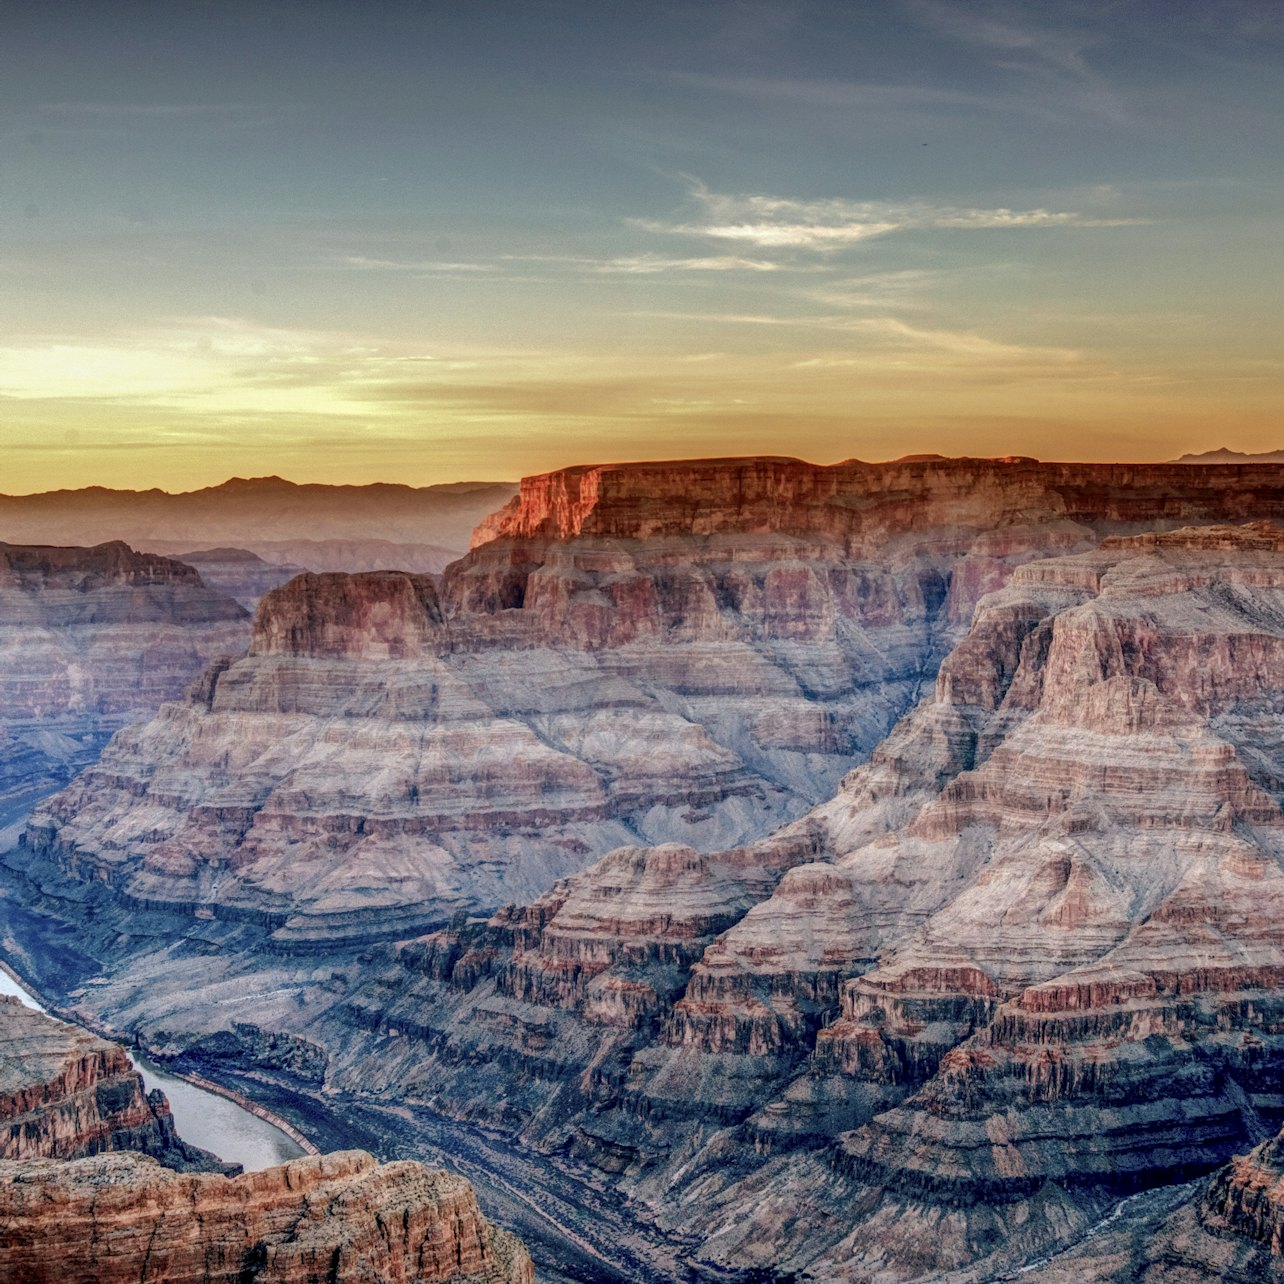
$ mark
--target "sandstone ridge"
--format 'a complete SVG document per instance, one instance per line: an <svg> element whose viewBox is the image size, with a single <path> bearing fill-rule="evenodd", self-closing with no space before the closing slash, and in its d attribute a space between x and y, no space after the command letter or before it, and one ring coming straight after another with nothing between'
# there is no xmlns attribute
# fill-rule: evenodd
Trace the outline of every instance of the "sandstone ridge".
<svg viewBox="0 0 1284 1284"><path fill-rule="evenodd" d="M0 1163L0 1266L8 1277L34 1284L115 1284L146 1279L181 1284L307 1284L323 1279L338 1284L534 1284L529 1257L513 1237L490 1226L481 1215L468 1183L461 1177L429 1171L410 1161L381 1165L360 1151L297 1159L276 1168L237 1177L173 1173L141 1154L119 1153L66 1162Z"/></svg>
<svg viewBox="0 0 1284 1284"><path fill-rule="evenodd" d="M323 1278L336 1284L397 1284L432 1280L476 1284L532 1284L531 1261L518 1241L484 1221L467 1180L409 1162L381 1165L361 1151L313 1157L248 1175L224 1176L227 1165L179 1140L162 1093L147 1094L124 1049L22 1005L16 998L0 997L0 1277L32 1284L112 1284L136 1281L307 1284Z"/></svg>

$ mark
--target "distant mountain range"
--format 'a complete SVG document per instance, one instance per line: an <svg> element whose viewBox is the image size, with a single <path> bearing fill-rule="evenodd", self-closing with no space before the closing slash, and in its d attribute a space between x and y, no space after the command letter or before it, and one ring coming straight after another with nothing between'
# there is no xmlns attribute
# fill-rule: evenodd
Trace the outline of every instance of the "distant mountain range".
<svg viewBox="0 0 1284 1284"><path fill-rule="evenodd" d="M400 484L342 485L298 484L272 476L252 479L232 478L220 485L183 493L117 490L98 487L23 495L0 495L0 540L22 544L91 545L119 539L140 550L170 554L201 547L233 547L251 550L270 562L295 562L313 569L364 569L394 554L394 565L411 570L437 569L467 549L474 527L517 492L516 484L508 482L463 482L417 488ZM371 541L382 541L380 548L362 548Z"/></svg>
<svg viewBox="0 0 1284 1284"><path fill-rule="evenodd" d="M1284 449L1266 452L1254 453L1238 452L1224 447L1218 449L1200 453L1188 453L1170 462L1197 464L1279 463L1284 463Z"/></svg>

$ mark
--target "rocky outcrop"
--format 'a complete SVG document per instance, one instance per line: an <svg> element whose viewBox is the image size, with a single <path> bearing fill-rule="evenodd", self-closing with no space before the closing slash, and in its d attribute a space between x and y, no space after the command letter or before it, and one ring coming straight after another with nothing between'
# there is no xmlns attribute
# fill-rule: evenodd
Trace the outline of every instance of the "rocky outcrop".
<svg viewBox="0 0 1284 1284"><path fill-rule="evenodd" d="M248 657L207 673L188 703L117 739L99 767L38 813L29 832L33 874L50 890L68 877L101 880L134 904L170 905L184 915L240 916L270 926L283 949L406 935L465 912L532 897L616 846L677 842L708 853L754 840L825 799L919 695L983 595L1032 558L1095 545L1099 535L1204 516L1258 516L1284 510L1280 470L1041 464L1034 461L929 460L821 467L771 458L574 469L524 481L521 493L479 532L474 550L437 581L405 573L303 576L262 599Z"/></svg>
<svg viewBox="0 0 1284 1284"><path fill-rule="evenodd" d="M0 1163L0 1275L34 1284L124 1284L128 1281L163 1281L167 1284L305 1284L324 1279L339 1284L410 1284L436 1280L456 1284L533 1284L530 1259L518 1241L484 1221L467 1180L406 1161L382 1165L360 1151L297 1159L277 1168L237 1177L174 1173L142 1155L121 1153L65 1162Z"/></svg>
<svg viewBox="0 0 1284 1284"><path fill-rule="evenodd" d="M381 1165L362 1152L315 1156L246 1176L178 1139L164 1094L146 1091L124 1049L23 1005L15 998L0 997L0 1278L29 1282L104 1284L135 1280L300 1284L324 1278L336 1284L439 1280L473 1284L532 1284L531 1262L520 1242L483 1219L468 1181L409 1162Z"/></svg>
<svg viewBox="0 0 1284 1284"><path fill-rule="evenodd" d="M1049 1284L1204 1284L1223 1280L1284 1281L1280 1209L1284 1192L1284 1170L1280 1164L1281 1139L1277 1136L1219 1170L1211 1179L1127 1199L1091 1230L1083 1242L1041 1264L1039 1278Z"/></svg>
<svg viewBox="0 0 1284 1284"><path fill-rule="evenodd" d="M593 1163L684 1231L703 1230L697 1258L711 1269L807 1270L826 1280L911 1280L948 1270L1013 1268L1088 1230L1128 1193L1207 1173L1284 1119L1277 1087L1284 1060L1284 817L1284 747L1276 712L1284 685L1284 531L1265 524L1109 538L1095 552L1025 565L980 605L971 631L941 667L934 693L846 781L836 798L765 841L719 854L670 847L614 853L529 906L404 947L398 965L331 1007L310 1029L335 1050L328 1082L419 1096ZM1221 1199L1221 1220L1264 1243L1273 1235L1271 1181L1242 1176L1236 1196Z"/></svg>
<svg viewBox="0 0 1284 1284"><path fill-rule="evenodd" d="M17 999L0 995L0 1160L71 1159L117 1150L141 1151L179 1169L222 1169L216 1158L181 1141L177 1136L167 1102L159 1091L148 1093L124 1049L22 1005Z"/></svg>
<svg viewBox="0 0 1284 1284"><path fill-rule="evenodd" d="M213 656L244 650L249 616L234 600L206 586L193 568L167 558L137 553L119 541L86 549L0 544L0 798L50 787L95 758L110 735L122 725L150 717L164 701L177 698Z"/></svg>

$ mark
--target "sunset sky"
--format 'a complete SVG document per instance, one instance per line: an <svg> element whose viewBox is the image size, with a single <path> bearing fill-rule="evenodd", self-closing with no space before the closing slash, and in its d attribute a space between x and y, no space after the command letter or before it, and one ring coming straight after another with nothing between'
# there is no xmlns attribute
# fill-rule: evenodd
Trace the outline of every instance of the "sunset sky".
<svg viewBox="0 0 1284 1284"><path fill-rule="evenodd" d="M0 19L0 492L100 484L188 489L239 474L356 482L508 478L581 461L752 453L792 454L821 462L925 452L1151 459L1224 445L1248 451L1284 447L1284 6L1264 0L1065 0L1044 4L949 0L557 2L46 4L8 0Z"/></svg>

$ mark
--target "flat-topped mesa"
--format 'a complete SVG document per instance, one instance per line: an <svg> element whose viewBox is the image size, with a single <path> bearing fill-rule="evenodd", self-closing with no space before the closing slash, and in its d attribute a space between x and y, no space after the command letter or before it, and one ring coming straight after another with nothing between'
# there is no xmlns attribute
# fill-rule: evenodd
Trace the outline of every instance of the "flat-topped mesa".
<svg viewBox="0 0 1284 1284"><path fill-rule="evenodd" d="M429 578L398 572L300 576L262 599L248 656L207 673L185 707L117 740L93 772L33 820L31 849L54 858L58 878L94 876L141 903L257 917L293 946L424 931L461 909L482 910L533 896L615 846L676 841L706 852L752 841L823 800L917 696L982 595L1032 558L1093 547L1098 535L1202 515L1261 518L1284 510L1284 468L1204 470L969 460L818 466L771 458L575 469L537 479L493 529L504 532L447 568L438 594ZM1008 621L1004 660L989 666L990 701L1008 686L1030 619ZM1238 640L1226 642L1228 665L1245 658Z"/></svg>
<svg viewBox="0 0 1284 1284"><path fill-rule="evenodd" d="M31 1284L127 1284L147 1278L170 1284L310 1284L323 1279L333 1284L534 1284L532 1262L519 1240L485 1221L467 1180L405 1160L381 1165L364 1152L352 1151L294 1160L282 1166L236 1177L173 1173L141 1155L115 1154L65 1162L0 1163L0 1275Z"/></svg>
<svg viewBox="0 0 1284 1284"><path fill-rule="evenodd" d="M355 573L304 573L264 595L255 614L249 656L283 656L358 660L405 659L431 653L444 636L445 627L435 587L429 576L392 571Z"/></svg>
<svg viewBox="0 0 1284 1284"><path fill-rule="evenodd" d="M173 559L135 551L118 541L87 548L0 544L0 598L5 626L22 624L52 629L91 625L123 625L153 623L208 624L246 620L249 614L231 598L206 586L195 569Z"/></svg>
<svg viewBox="0 0 1284 1284"><path fill-rule="evenodd" d="M491 540L568 539L583 534L635 540L676 533L706 535L725 530L863 535L918 529L945 521L987 529L1054 514L1072 521L1109 521L1125 526L1284 515L1284 470L1273 464L1230 465L1193 470L1180 465L1047 463L1031 459L911 458L883 463L845 462L826 467L783 457L748 457L711 460L681 460L575 467L523 479L518 496L476 529L473 549ZM1235 497L1215 493L1224 488L1237 490Z"/></svg>
<svg viewBox="0 0 1284 1284"><path fill-rule="evenodd" d="M17 998L0 996L0 1160L70 1159L116 1150L139 1150L179 1169L220 1169L227 1167L209 1155L185 1144L177 1137L168 1104L160 1092L148 1093L124 1049L21 1004Z"/></svg>
<svg viewBox="0 0 1284 1284"><path fill-rule="evenodd" d="M442 595L448 615L496 616L490 627L475 619L471 628L480 635L501 631L589 649L622 646L639 639L836 640L847 621L913 631L928 617L961 632L980 596L1005 584L1014 567L1033 558L1088 548L1102 535L1187 523L1284 517L1284 468L1274 465L1192 471L1185 466L1044 464L1031 460L938 459L817 466L795 460L751 458L610 465L569 469L523 480L520 495L476 530L471 552L446 570Z"/></svg>

